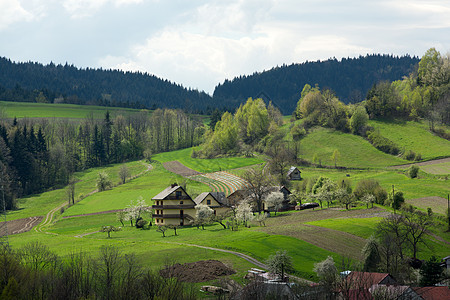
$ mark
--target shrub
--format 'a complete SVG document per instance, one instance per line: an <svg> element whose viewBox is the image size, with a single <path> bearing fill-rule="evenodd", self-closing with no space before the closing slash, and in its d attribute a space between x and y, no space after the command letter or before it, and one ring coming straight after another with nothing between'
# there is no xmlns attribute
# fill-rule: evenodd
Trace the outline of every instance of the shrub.
<svg viewBox="0 0 450 300"><path fill-rule="evenodd" d="M376 203L379 204L383 205L385 201L387 198L387 192L382 188L377 180L373 179L363 179L358 182L353 192L359 201L360 200L365 196L363 195L370 194L374 195L376 199Z"/></svg>
<svg viewBox="0 0 450 300"><path fill-rule="evenodd" d="M389 154L395 155L399 154L400 150L398 146L395 143L388 139L382 136L379 132L375 131L371 131L366 133L368 133L368 134L367 138L372 145L381 151L382 151Z"/></svg>
<svg viewBox="0 0 450 300"><path fill-rule="evenodd" d="M145 220L141 218L142 219L140 219L135 223L136 228L140 228L141 229L145 227L143 226L146 226L148 222L148 221Z"/></svg>
<svg viewBox="0 0 450 300"><path fill-rule="evenodd" d="M416 155L416 153L410 150L408 150L404 155L403 154L404 158L411 161L415 159Z"/></svg>
<svg viewBox="0 0 450 300"><path fill-rule="evenodd" d="M408 169L408 176L411 178L416 178L418 174L419 169L420 168L415 165L411 165Z"/></svg>
<svg viewBox="0 0 450 300"><path fill-rule="evenodd" d="M414 159L414 161L421 161L422 159L421 154L419 153L417 153Z"/></svg>

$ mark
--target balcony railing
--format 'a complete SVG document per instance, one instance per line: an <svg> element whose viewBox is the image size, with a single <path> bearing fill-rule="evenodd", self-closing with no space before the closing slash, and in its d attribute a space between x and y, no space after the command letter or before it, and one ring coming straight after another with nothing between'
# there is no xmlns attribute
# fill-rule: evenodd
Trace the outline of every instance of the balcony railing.
<svg viewBox="0 0 450 300"><path fill-rule="evenodd" d="M195 205L191 204L186 204L188 205L154 205L153 204L152 209L191 209L195 208Z"/></svg>
<svg viewBox="0 0 450 300"><path fill-rule="evenodd" d="M155 218L176 218L178 219L185 218L189 215L183 214L152 214L152 217Z"/></svg>
<svg viewBox="0 0 450 300"><path fill-rule="evenodd" d="M163 199L168 200L190 200L191 198L187 195L182 195L178 196L170 195L166 197Z"/></svg>

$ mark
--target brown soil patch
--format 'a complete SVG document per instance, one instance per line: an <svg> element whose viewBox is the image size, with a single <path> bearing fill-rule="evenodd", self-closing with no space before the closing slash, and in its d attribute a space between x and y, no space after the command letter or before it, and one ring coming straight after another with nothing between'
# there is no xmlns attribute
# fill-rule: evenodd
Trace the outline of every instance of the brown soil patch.
<svg viewBox="0 0 450 300"><path fill-rule="evenodd" d="M201 173L191 169L185 166L179 162L177 161L169 161L171 162L167 162L163 163L163 167L167 170L171 172L175 173L184 177L186 177L201 174Z"/></svg>
<svg viewBox="0 0 450 300"><path fill-rule="evenodd" d="M407 203L425 210L429 207L431 208L433 212L437 213L444 214L446 213L447 205L447 199L441 197L435 196L431 196L427 197L418 198L407 200Z"/></svg>
<svg viewBox="0 0 450 300"><path fill-rule="evenodd" d="M235 271L229 268L221 262L216 260L208 260L204 261L200 261L191 263L179 264L177 263L160 271L160 275L166 278L171 277L177 277L180 281L187 282L200 282L209 281L217 278L221 276L231 275L235 273Z"/></svg>
<svg viewBox="0 0 450 300"><path fill-rule="evenodd" d="M35 217L31 217L27 218L8 221L6 223L8 234L17 234L29 231L35 226L41 222L43 218L42 216L39 216ZM0 235L4 234L3 233L3 230L1 230ZM2 222L0 226L4 226L4 222L3 224Z"/></svg>
<svg viewBox="0 0 450 300"><path fill-rule="evenodd" d="M397 169L406 169L410 167L411 165L422 166L430 165L434 164L438 164L443 163L450 162L450 157L446 158L438 159L422 162L414 163L402 165L393 166L390 168Z"/></svg>

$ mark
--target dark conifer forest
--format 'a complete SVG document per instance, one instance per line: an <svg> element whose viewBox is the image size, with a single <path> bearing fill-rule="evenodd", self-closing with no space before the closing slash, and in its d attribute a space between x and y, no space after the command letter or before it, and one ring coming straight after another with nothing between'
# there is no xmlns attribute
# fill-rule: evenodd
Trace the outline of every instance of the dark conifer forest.
<svg viewBox="0 0 450 300"><path fill-rule="evenodd" d="M232 106L237 106L249 97L256 98L260 97L266 100L270 100L280 109L283 114L290 114L294 110L303 88L307 84L313 86L318 85L323 89L331 89L343 103L355 103L364 100L367 93L373 85L382 81L390 81L399 80L413 72L417 67L419 58L406 55L401 57L377 54L373 55L361 56L357 58L344 58L340 61L334 58L325 61L309 62L298 64L285 65L266 71L247 76L241 76L224 82L216 87L213 97L220 102L225 102Z"/></svg>
<svg viewBox="0 0 450 300"><path fill-rule="evenodd" d="M5 58L0 58L0 99L10 101L85 104L139 108L180 108L188 111L209 114L216 108L233 110L250 97L270 100L285 114L290 114L294 110L304 84L318 85L322 88L334 91L341 101L345 103L362 101L371 87L381 81L392 81L401 79L415 70L419 61L418 57L382 55L378 54L355 58L345 58L340 61L336 59L298 64L285 65L263 72L247 76L241 76L224 82L216 87L212 97L204 92L188 89L182 86L146 73L86 68L81 69L69 64L57 65L51 63L47 65L32 62L17 63Z"/></svg>

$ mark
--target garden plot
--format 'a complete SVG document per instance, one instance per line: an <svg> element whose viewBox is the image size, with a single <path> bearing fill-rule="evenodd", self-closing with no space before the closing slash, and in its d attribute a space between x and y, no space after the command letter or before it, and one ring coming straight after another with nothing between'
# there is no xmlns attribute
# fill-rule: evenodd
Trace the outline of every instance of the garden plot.
<svg viewBox="0 0 450 300"><path fill-rule="evenodd" d="M223 171L218 171L220 172L208 173L189 177L190 179L202 182L210 186L213 192L223 192L228 195L239 189L245 189L248 185L247 181L237 176L227 172Z"/></svg>

